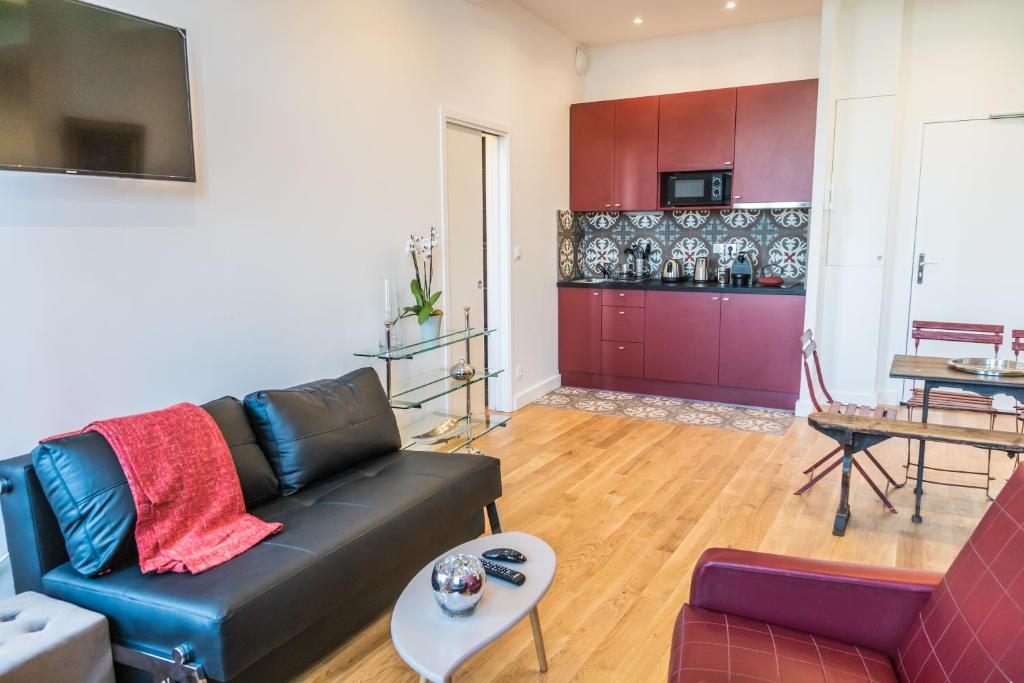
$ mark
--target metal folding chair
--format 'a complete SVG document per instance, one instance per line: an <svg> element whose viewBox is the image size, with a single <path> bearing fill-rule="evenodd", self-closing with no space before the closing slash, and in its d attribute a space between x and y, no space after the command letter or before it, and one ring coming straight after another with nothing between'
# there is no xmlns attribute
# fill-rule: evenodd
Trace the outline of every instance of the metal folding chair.
<svg viewBox="0 0 1024 683"><path fill-rule="evenodd" d="M837 402L832 398L825 385L817 348L811 330L806 330L801 338L801 345L805 376L811 401L817 411L844 414L859 415L894 420L898 418L898 409L890 406L880 406L874 407ZM834 449L802 472L809 475L809 481L794 493L800 496L842 463L843 459L842 446ZM889 512L896 513L895 508L885 494L868 475L857 459L854 455L853 467L861 474ZM863 453L878 470L887 482L886 488L891 485L896 488L904 486L895 481L869 450L865 449ZM815 386L815 378L825 402L820 402ZM815 470L831 459L834 460L826 467L815 475ZM813 378L810 365L813 360L815 371Z"/></svg>
<svg viewBox="0 0 1024 683"><path fill-rule="evenodd" d="M1003 342L1004 326L983 324L928 321L913 321L911 335L914 341L914 352L918 356L921 340L931 340L992 346L996 357ZM931 390L929 400L929 410L955 411L989 415L989 428L993 430L998 413L992 398L965 391ZM984 490L987 498L991 501L990 484L994 479L991 475L991 450L987 454L987 471L963 470L925 466L926 470L955 474L977 475L987 477L985 486L925 480L935 484ZM912 422L915 409L923 407L923 388L914 387L906 404L908 411L907 419ZM908 479L911 467L916 468L917 463L912 461L912 442L908 440L907 458L904 467L904 485Z"/></svg>

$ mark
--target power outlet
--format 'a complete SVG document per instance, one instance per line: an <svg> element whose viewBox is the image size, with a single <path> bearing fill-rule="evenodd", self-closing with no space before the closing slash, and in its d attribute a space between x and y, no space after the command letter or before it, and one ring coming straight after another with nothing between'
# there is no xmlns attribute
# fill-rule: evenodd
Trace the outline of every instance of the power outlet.
<svg viewBox="0 0 1024 683"><path fill-rule="evenodd" d="M520 364L515 367L515 377L517 380L521 380L523 376L523 368Z"/></svg>

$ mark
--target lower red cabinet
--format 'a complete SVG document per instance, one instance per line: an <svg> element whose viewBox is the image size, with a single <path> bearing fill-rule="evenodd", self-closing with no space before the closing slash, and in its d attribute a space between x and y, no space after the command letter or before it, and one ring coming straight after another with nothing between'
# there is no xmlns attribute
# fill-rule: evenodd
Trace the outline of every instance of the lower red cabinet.
<svg viewBox="0 0 1024 683"><path fill-rule="evenodd" d="M645 337L644 378L699 384L717 384L719 380L719 336L720 294L693 292L666 292L648 291L645 300Z"/></svg>
<svg viewBox="0 0 1024 683"><path fill-rule="evenodd" d="M559 333L559 370L589 373L601 373L602 349L601 317L602 311L601 298L602 290L585 288L559 288Z"/></svg>
<svg viewBox="0 0 1024 683"><path fill-rule="evenodd" d="M718 381L722 386L782 392L797 393L800 387L800 336L802 332L805 300L803 296L748 294L722 295L721 309Z"/></svg>
<svg viewBox="0 0 1024 683"><path fill-rule="evenodd" d="M721 293L693 291L636 291L559 287L559 370L577 385L792 409L800 387L800 336L802 332L805 298L798 295Z"/></svg>
<svg viewBox="0 0 1024 683"><path fill-rule="evenodd" d="M602 342L602 374L630 377L642 377L644 364L644 344L627 342L606 341Z"/></svg>
<svg viewBox="0 0 1024 683"><path fill-rule="evenodd" d="M603 306L602 314L602 339L606 341L637 342L643 342L645 333L645 308Z"/></svg>

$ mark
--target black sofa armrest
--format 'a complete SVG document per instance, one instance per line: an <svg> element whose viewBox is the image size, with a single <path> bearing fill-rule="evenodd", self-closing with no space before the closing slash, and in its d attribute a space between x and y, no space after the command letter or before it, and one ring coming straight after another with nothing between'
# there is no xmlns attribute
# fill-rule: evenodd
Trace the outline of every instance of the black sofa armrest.
<svg viewBox="0 0 1024 683"><path fill-rule="evenodd" d="M30 454L0 461L0 507L2 511L16 592L32 590L42 592L42 576L52 569L68 561L66 547L56 519L51 509L35 473Z"/></svg>

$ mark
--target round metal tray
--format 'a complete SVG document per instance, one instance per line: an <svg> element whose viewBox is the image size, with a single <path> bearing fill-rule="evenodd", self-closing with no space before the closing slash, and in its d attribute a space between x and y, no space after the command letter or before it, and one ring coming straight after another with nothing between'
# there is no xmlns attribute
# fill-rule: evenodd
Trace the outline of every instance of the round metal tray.
<svg viewBox="0 0 1024 683"><path fill-rule="evenodd" d="M965 358L950 359L947 363L949 367L961 371L979 375L1000 377L1019 376L1024 376L1024 362L1004 359L982 358Z"/></svg>

